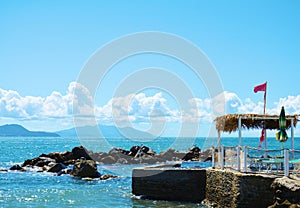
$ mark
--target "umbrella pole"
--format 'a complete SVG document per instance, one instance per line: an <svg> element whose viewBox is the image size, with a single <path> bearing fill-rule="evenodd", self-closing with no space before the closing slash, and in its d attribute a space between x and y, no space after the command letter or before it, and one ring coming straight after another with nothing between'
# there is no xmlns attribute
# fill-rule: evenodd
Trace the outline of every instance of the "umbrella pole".
<svg viewBox="0 0 300 208"><path fill-rule="evenodd" d="M291 143L292 152L292 156L294 160L294 119L291 119L291 141L292 145Z"/></svg>

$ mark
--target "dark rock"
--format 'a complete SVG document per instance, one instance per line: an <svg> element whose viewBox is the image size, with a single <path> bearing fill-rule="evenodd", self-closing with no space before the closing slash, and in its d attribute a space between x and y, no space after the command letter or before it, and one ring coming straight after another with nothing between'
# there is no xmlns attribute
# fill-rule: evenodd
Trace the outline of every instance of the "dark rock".
<svg viewBox="0 0 300 208"><path fill-rule="evenodd" d="M62 153L60 152L53 152L48 155L49 157L53 159L58 163L68 164L67 163L67 161L71 161L75 159L73 153L68 151Z"/></svg>
<svg viewBox="0 0 300 208"><path fill-rule="evenodd" d="M47 154L44 154L44 153L39 156L40 157L51 157Z"/></svg>
<svg viewBox="0 0 300 208"><path fill-rule="evenodd" d="M60 163L56 163L54 164L49 168L47 172L50 172L57 173L66 168L67 168L64 164Z"/></svg>
<svg viewBox="0 0 300 208"><path fill-rule="evenodd" d="M116 163L116 159L112 156L108 156L103 158L100 160L101 163L106 164L112 164Z"/></svg>
<svg viewBox="0 0 300 208"><path fill-rule="evenodd" d="M15 164L17 165L13 165L9 170L14 170L21 171L25 171L25 169L21 167L22 166Z"/></svg>
<svg viewBox="0 0 300 208"><path fill-rule="evenodd" d="M35 163L35 158L31 159L29 159L25 160L23 164L22 163L22 167L29 166L33 166Z"/></svg>
<svg viewBox="0 0 300 208"><path fill-rule="evenodd" d="M47 166L48 164L52 162L52 163L56 161L55 160L47 157L38 157L34 165L34 166L41 167Z"/></svg>
<svg viewBox="0 0 300 208"><path fill-rule="evenodd" d="M78 159L82 158L82 157L87 159L88 160L92 160L92 159L89 155L86 149L82 146L80 146L73 148L72 151L74 159Z"/></svg>
<svg viewBox="0 0 300 208"><path fill-rule="evenodd" d="M115 147L111 149L108 153L109 155L118 154L128 155L129 153L130 152L121 148L115 148Z"/></svg>
<svg viewBox="0 0 300 208"><path fill-rule="evenodd" d="M58 172L57 171L57 176L59 176L65 174L69 174L73 171L72 170L67 168L62 170Z"/></svg>
<svg viewBox="0 0 300 208"><path fill-rule="evenodd" d="M95 161L91 160L80 159L79 161L75 162L74 166L73 167L73 171L72 169L71 175L76 176L82 178L87 177L92 178L96 178L101 176L99 172L97 170L97 166Z"/></svg>
<svg viewBox="0 0 300 208"><path fill-rule="evenodd" d="M188 152L182 159L185 161L189 161L198 159L199 158L195 156L194 153L190 152Z"/></svg>
<svg viewBox="0 0 300 208"><path fill-rule="evenodd" d="M155 152L153 150L146 146L142 145L140 146L132 146L129 153L128 154L129 156L136 157L140 157L144 155L151 155L151 156L155 155Z"/></svg>
<svg viewBox="0 0 300 208"><path fill-rule="evenodd" d="M100 178L100 180L105 180L113 178L118 178L118 176L111 175L109 174L104 174L106 175L102 175Z"/></svg>
<svg viewBox="0 0 300 208"><path fill-rule="evenodd" d="M140 146L132 146L130 149L130 151L128 155L134 157L135 157L138 152L140 148Z"/></svg>
<svg viewBox="0 0 300 208"><path fill-rule="evenodd" d="M193 147L189 149L189 151L182 159L186 161L193 160L199 160L199 156L200 156L201 149L195 145Z"/></svg>
<svg viewBox="0 0 300 208"><path fill-rule="evenodd" d="M201 150L198 146L194 145L193 147L189 149L190 152L199 153Z"/></svg>

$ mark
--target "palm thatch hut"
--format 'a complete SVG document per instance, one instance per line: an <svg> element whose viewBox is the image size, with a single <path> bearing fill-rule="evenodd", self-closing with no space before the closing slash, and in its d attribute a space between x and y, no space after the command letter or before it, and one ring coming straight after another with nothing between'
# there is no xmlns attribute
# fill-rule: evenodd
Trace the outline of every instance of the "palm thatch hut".
<svg viewBox="0 0 300 208"><path fill-rule="evenodd" d="M228 114L230 115L225 115L215 118L216 126L216 128L218 131L219 138L218 145L220 145L220 136L221 132L228 132L230 133L234 131L239 131L239 145L243 144L242 143L241 132L242 129L263 129L263 128L271 130L279 129L279 115L272 115L250 114ZM298 119L298 115L286 115L286 127L287 129L291 128L292 148L293 150L294 148L294 127L296 126ZM266 147L266 142L265 144L265 149Z"/></svg>

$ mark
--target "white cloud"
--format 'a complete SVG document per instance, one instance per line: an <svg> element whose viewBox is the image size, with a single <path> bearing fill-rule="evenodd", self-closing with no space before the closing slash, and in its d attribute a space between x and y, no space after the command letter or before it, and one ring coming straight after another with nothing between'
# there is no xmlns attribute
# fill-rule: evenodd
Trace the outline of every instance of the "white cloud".
<svg viewBox="0 0 300 208"><path fill-rule="evenodd" d="M64 95L59 92L54 91L48 96L44 98L40 97L28 96L22 97L18 92L10 90L6 90L0 89L0 112L2 117L7 117L28 119L39 118L64 117L69 117L72 115L73 93L75 89L76 83L71 82L67 91ZM77 110L78 112L83 111L83 106L79 105ZM79 100L85 100L83 101L89 100L85 98ZM77 87L79 90L82 89ZM87 105L86 103L83 104Z"/></svg>
<svg viewBox="0 0 300 208"><path fill-rule="evenodd" d="M171 110L167 104L167 100L163 97L162 93L158 93L152 96L147 96L143 92L138 94L131 94L124 97L117 97L110 100L107 104L102 107L96 107L96 116L100 122L113 122L120 126L127 124L130 122L134 123L141 122L160 121L165 121L163 120L171 121L178 120L180 113L176 110Z"/></svg>
<svg viewBox="0 0 300 208"><path fill-rule="evenodd" d="M152 125L156 122L162 125L166 122L170 123L175 122L203 122L210 123L218 113L222 113L225 104L226 113L263 113L263 102L254 102L249 98L242 100L235 93L225 91L214 99L208 98L203 99L199 98L194 98L187 101L189 108L184 109L171 108L171 101L166 98L163 93L159 93L149 96L144 93L132 94L122 97L116 97L110 100L104 106L94 106L94 101L87 88L75 82L71 82L67 90L64 94L54 91L48 97L32 96L22 96L16 91L0 89L0 113L2 120L13 119L17 121L28 121L41 120L44 124L48 120L54 120L59 124L67 126L71 125L73 121L73 115L82 116L83 121L89 121L89 119L95 117L98 122L104 124L113 124L122 125L135 124ZM267 114L278 114L280 110L281 106L285 106L286 114L300 114L300 95L281 98L277 102L268 104ZM213 106L218 110L213 113Z"/></svg>

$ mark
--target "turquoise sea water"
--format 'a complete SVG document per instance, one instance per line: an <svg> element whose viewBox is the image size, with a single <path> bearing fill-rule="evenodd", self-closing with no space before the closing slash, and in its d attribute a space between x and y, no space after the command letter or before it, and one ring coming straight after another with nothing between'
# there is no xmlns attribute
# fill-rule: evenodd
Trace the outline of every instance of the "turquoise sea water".
<svg viewBox="0 0 300 208"><path fill-rule="evenodd" d="M75 179L67 175L61 176L55 176L49 173L25 172L17 172L13 171L7 172L0 172L0 207L101 207L133 207L137 208L142 207L204 207L198 204L147 200L141 200L131 195L131 169L141 165L99 165L98 169L101 174L110 173L121 177L105 181L86 181ZM25 160L31 158L36 157L43 153L48 153L57 151L62 152L67 150L71 151L72 148L82 144L77 138L20 138L0 137L1 148L0 159L0 169L7 169L16 163L20 164ZM187 150L191 143L195 143L203 149L212 145L216 145L216 139L210 139L198 138L195 140L190 138L178 139L176 144L181 144L179 150ZM151 141L142 143L152 148L157 152L165 150L173 145L176 139L174 138L162 138ZM107 139L108 143L114 146L128 149L133 145L140 145L141 141L132 141L120 138L116 139ZM258 138L243 138L243 145L257 147L258 143ZM269 148L276 149L281 149L281 144L273 138L269 138L268 141ZM233 146L238 143L237 138L222 138L223 145ZM90 139L88 143L84 143L89 146L96 152L99 147L96 139ZM300 150L300 138L295 138L295 148ZM290 141L284 144L286 148L290 148Z"/></svg>

